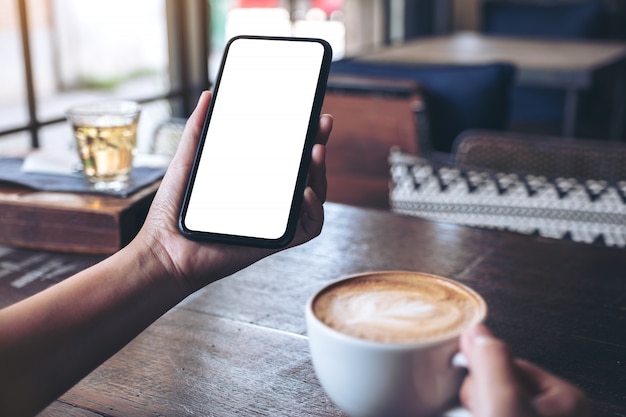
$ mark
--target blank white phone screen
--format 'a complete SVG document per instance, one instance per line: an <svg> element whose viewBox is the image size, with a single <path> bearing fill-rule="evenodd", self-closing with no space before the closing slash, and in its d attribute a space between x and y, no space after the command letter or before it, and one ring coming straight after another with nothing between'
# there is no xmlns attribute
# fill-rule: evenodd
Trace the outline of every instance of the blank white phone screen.
<svg viewBox="0 0 626 417"><path fill-rule="evenodd" d="M230 45L221 79L214 97L215 102L184 222L188 230L269 239L278 239L285 233L323 58L325 48L318 42L284 41L240 38Z"/></svg>

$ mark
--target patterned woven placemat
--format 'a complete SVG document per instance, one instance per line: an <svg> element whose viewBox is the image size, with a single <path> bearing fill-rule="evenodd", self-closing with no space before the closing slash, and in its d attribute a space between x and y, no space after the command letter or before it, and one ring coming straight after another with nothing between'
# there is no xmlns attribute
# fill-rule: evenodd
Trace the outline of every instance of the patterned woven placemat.
<svg viewBox="0 0 626 417"><path fill-rule="evenodd" d="M613 183L599 179L580 180L572 178L550 178L539 176L461 168L451 165L437 164L422 158L395 150L390 153L391 179L390 204L393 212L472 226L502 229L523 233L609 246L626 247L626 180Z"/></svg>

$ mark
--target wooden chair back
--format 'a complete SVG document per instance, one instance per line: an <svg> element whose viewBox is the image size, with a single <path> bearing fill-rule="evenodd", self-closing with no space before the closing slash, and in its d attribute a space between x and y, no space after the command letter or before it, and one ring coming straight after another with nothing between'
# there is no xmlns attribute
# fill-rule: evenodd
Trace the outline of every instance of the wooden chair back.
<svg viewBox="0 0 626 417"><path fill-rule="evenodd" d="M455 163L464 166L480 167L499 171L541 175L549 177L570 177L578 179L606 180L612 182L626 180L626 143L578 139L518 133L481 131L468 131L460 135L455 143L453 157Z"/></svg>

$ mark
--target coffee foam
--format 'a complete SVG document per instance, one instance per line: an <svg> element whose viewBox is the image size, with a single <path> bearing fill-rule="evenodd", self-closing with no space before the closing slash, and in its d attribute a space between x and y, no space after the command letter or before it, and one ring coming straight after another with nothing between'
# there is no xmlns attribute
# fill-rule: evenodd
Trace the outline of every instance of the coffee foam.
<svg viewBox="0 0 626 417"><path fill-rule="evenodd" d="M336 284L328 288L316 297L314 305L315 315L328 326L340 332L359 338L388 343L407 343L432 341L457 334L470 324L480 320L484 312L484 305L478 296L456 283L426 274L385 272L376 274L359 276Z"/></svg>

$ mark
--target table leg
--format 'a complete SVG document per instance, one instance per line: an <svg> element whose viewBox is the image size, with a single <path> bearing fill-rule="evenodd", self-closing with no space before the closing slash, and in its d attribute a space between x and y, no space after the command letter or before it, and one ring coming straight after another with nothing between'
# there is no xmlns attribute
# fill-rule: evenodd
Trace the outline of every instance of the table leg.
<svg viewBox="0 0 626 417"><path fill-rule="evenodd" d="M576 128L576 122L578 103L578 90L574 88L570 88L565 91L565 95L564 112L562 130L562 135L566 137L574 137Z"/></svg>

